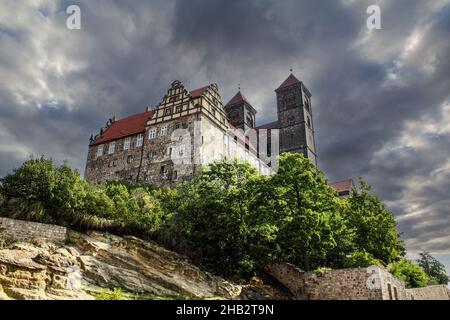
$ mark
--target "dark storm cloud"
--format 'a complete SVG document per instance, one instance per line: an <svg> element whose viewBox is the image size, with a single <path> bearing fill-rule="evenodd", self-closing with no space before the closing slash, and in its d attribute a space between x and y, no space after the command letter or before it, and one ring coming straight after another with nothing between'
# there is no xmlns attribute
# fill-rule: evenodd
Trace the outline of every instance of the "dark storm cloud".
<svg viewBox="0 0 450 320"><path fill-rule="evenodd" d="M450 253L449 216L450 147L450 42L450 1L293 1L250 0L246 1L202 0L180 1L57 1L43 0L26 3L11 0L3 2L0 17L0 175L7 173L30 155L46 154L58 161L67 160L83 172L88 140L111 116L121 117L144 110L147 105L156 105L174 79L180 79L191 89L213 82L218 82L224 103L234 95L240 82L244 94L258 110L259 124L276 118L275 89L287 76L291 67L313 94L313 109L320 166L330 179L364 176L399 219L399 226L411 251L424 249ZM82 31L70 31L65 28L65 7L74 3L80 5L82 12ZM366 26L366 7L374 2L381 4L383 30L368 32Z"/></svg>

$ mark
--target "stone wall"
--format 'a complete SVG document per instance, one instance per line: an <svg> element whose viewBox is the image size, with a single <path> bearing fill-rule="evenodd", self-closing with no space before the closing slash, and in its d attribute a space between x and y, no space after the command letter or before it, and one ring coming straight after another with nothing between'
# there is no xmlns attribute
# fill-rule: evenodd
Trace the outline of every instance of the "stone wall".
<svg viewBox="0 0 450 320"><path fill-rule="evenodd" d="M406 289L406 292L410 295L411 299L416 300L449 300L450 298L450 290L444 285L433 285L435 286L430 286L422 288Z"/></svg>
<svg viewBox="0 0 450 320"><path fill-rule="evenodd" d="M11 239L22 240L30 240L34 239L47 241L59 244L65 243L66 239L66 233L67 231L65 227L58 226L18 220L0 217L0 236Z"/></svg>
<svg viewBox="0 0 450 320"><path fill-rule="evenodd" d="M406 289L403 281L397 278L384 269L376 266L372 266L368 268L339 269L335 270L328 269L321 272L305 272L290 264L276 264L269 267L267 270L272 276L289 289L296 299L303 300L412 300L449 300L449 290L444 286L432 286L416 289Z"/></svg>

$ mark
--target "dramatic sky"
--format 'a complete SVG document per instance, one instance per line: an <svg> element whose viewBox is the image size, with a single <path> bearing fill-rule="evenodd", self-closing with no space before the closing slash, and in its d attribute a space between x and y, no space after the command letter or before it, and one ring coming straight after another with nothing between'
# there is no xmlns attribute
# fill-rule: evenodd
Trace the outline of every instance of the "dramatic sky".
<svg viewBox="0 0 450 320"><path fill-rule="evenodd" d="M330 180L364 177L395 214L410 254L426 248L450 264L450 0L340 1L199 0L157 1L109 1L2 0L0 4L0 176L7 173L31 155L43 154L59 161L66 160L83 173L89 136L97 131L114 114L119 118L157 104L173 80L179 79L192 89L214 82L218 82L224 103L234 95L240 82L244 94L258 111L259 124L276 119L275 89L288 76L290 67L311 91L320 169L325 171ZM371 3L381 6L382 30L369 31L366 26L366 9ZM72 3L81 6L82 30L67 30L65 9Z"/></svg>

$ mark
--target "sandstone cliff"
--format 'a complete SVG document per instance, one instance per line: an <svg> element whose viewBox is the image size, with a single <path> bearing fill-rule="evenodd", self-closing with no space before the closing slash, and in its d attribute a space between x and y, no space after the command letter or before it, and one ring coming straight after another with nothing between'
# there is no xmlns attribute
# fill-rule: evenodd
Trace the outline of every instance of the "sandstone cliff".
<svg viewBox="0 0 450 320"><path fill-rule="evenodd" d="M230 282L204 271L190 263L187 258L163 248L153 243L133 237L121 237L95 232L84 234L68 231L66 244L56 244L45 241L20 241L0 251L0 299L94 299L94 293L100 290L117 288L134 293L145 293L160 297L183 297L196 299L285 299L289 297L279 290L256 281L243 285Z"/></svg>

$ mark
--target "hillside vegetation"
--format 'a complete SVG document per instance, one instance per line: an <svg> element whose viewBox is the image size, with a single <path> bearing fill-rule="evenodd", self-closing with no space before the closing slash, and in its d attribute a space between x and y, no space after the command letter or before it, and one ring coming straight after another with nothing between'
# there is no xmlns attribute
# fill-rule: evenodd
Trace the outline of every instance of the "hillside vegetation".
<svg viewBox="0 0 450 320"><path fill-rule="evenodd" d="M322 172L307 159L300 155L287 153L279 157L279 173L272 176L259 175L248 163L242 163L235 160L224 160L212 164L192 180L172 189L159 189L148 186L126 184L115 182L91 184L81 179L79 173L65 164L57 167L52 160L43 158L27 160L22 166L0 180L0 215L15 218L62 225L81 231L92 230L106 231L120 235L127 234L156 241L168 248L189 256L194 261L220 275L249 275L274 262L290 262L306 270L313 270L320 267L338 268L349 267L363 267L375 264L386 266L402 259L406 251L397 231L394 217L377 197L370 192L370 187L362 179L349 198L339 199L335 191L328 184Z"/></svg>

